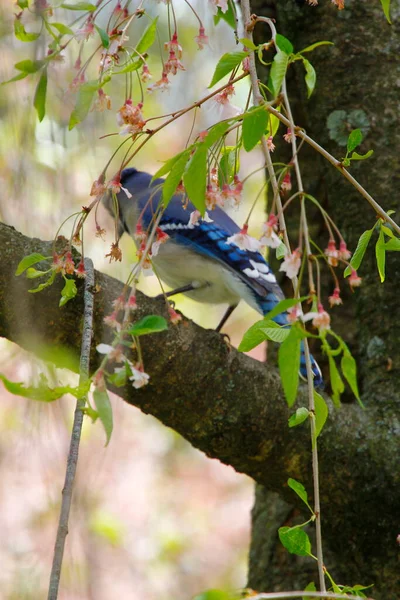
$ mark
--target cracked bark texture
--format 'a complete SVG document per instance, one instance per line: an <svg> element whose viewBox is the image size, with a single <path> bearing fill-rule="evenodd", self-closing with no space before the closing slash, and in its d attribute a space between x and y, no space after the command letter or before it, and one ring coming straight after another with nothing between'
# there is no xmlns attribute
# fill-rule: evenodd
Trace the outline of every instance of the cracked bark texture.
<svg viewBox="0 0 400 600"><path fill-rule="evenodd" d="M399 419L400 391L399 312L398 285L400 273L400 255L396 253L387 254L387 282L379 283L372 243L360 271L364 284L352 298L345 293L346 305L336 313L343 315L333 319L333 326L349 344L358 361L362 395L367 407L369 425L360 427L367 414L349 416L348 426L354 437L353 451L348 447L339 428L335 431L334 452L328 452L326 436L320 438L322 526L326 566L339 584L375 584L369 594L377 599L394 600L400 596L400 560L396 537L400 530L400 516L398 503L399 485L400 428ZM351 111L357 109L364 111L370 129L359 152L375 149L373 159L352 165L351 172L386 210L393 209L399 214L399 169L400 131L398 125L400 81L400 9L398 3L391 3L392 27L386 22L379 2L347 0L345 10L338 12L330 2L323 0L315 7L290 0L269 1L252 0L252 11L256 14L275 18L278 32L288 37L297 51L319 40L330 40L336 45L321 48L307 55L317 71L317 87L311 99L307 101L303 69L299 62L289 68L288 86L296 124L305 127L307 133L338 158L344 156L346 149L329 136L326 119L336 110ZM278 497L268 485L258 488L253 513L253 532L250 559L249 585L255 589L268 590L296 589L316 579L316 568L310 561L283 554L276 533L279 526L296 522L298 511ZM350 248L354 250L361 232L374 226L376 216L360 195L329 165L309 148L302 147L300 161L306 190L318 198L340 227ZM328 236L323 231L317 214L310 210L312 234L325 248ZM270 39L267 27L259 23L255 31L256 42ZM389 445L393 451L392 457L383 469L378 466ZM351 407L344 405L339 412L344 416ZM324 281L322 286L331 293L331 285ZM266 77L262 66L259 72L261 80Z"/></svg>

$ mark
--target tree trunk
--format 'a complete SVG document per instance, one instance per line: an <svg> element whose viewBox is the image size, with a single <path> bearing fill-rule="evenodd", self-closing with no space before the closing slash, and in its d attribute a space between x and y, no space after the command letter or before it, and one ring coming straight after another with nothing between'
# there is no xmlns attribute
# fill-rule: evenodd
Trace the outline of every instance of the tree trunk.
<svg viewBox="0 0 400 600"><path fill-rule="evenodd" d="M377 599L394 600L400 596L399 553L396 538L400 531L396 496L399 484L399 424L400 354L398 341L400 336L398 285L400 271L400 255L395 252L387 254L387 282L380 284L373 248L374 236L360 271L364 284L354 295L344 292L345 306L336 311L339 316L333 320L333 327L349 344L358 361L360 386L367 411L373 416L374 426L362 431L354 425L354 438L358 440L359 461L368 460L373 474L389 440L397 448L387 469L383 469L374 483L353 479L352 490L347 487L349 459L345 448L334 457L326 457L322 435L320 457L324 474L321 479L322 523L326 567L339 585L375 584L369 594ZM307 55L317 72L317 87L311 99L307 101L303 67L299 62L289 68L288 85L296 124L305 128L307 133L339 159L347 153L341 133L327 127L327 120L335 110L346 111L337 117L336 125L346 131L360 127L368 131L359 153L374 149L373 158L353 164L350 171L386 210L394 209L398 219L400 200L398 192L400 181L399 166L400 134L398 123L400 72L400 45L399 10L392 4L392 27L385 19L379 2L366 0L347 1L345 10L338 12L334 5L324 0L316 7L287 0L272 2L253 0L252 9L255 14L276 18L277 30L293 43L297 51L317 41L330 40L336 45L322 47ZM259 486L253 513L253 536L250 557L249 587L267 591L298 588L317 578L315 565L311 559L299 559L282 551L277 535L277 527L293 522L296 513L277 496ZM361 233L375 224L376 216L366 202L337 171L309 148L302 148L299 158L307 191L317 197L341 229L349 247L354 251ZM313 220L312 231L322 247L326 247L329 235ZM258 24L255 33L257 42L269 40L268 27ZM326 485L335 487L336 498L343 510L331 511L332 495L326 493ZM331 294L334 284L323 281L323 288ZM340 446L341 430L336 430L337 441ZM343 292L347 286L344 281L341 285ZM372 442L367 454L364 449ZM368 489L369 500L364 499Z"/></svg>

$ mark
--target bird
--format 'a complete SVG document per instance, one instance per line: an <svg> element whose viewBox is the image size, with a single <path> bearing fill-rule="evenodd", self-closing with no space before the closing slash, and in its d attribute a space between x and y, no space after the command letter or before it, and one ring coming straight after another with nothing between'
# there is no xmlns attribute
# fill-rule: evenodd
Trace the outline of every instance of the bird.
<svg viewBox="0 0 400 600"><path fill-rule="evenodd" d="M269 265L260 252L241 248L228 239L242 230L223 209L217 206L210 213L210 218L199 218L195 224L190 222L190 214L197 209L187 199L182 203L182 194L174 195L163 212L159 212L162 202L162 187L164 179L153 179L151 174L132 167L123 170L120 175L120 191L116 194L118 205L116 206L110 190L103 195L102 202L109 213L117 219L118 239L126 231L136 242L138 227L145 232L160 214L157 228L168 235L167 241L161 244L152 261L157 274L172 290L166 293L167 298L182 292L198 302L217 304L227 304L228 308L216 330L220 331L233 311L242 299L263 316L267 314L285 297ZM324 387L320 369L315 359L311 356L314 387ZM289 324L287 312L283 312L272 318L278 324L285 327ZM301 346L300 374L306 378L306 364L303 345Z"/></svg>

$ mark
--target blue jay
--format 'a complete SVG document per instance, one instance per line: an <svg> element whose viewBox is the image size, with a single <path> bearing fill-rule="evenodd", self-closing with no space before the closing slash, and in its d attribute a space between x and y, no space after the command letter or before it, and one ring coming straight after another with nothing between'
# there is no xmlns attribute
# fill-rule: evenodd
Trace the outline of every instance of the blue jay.
<svg viewBox="0 0 400 600"><path fill-rule="evenodd" d="M284 295L266 261L259 252L241 249L234 244L227 241L229 237L240 232L238 225L219 207L211 211L212 223L201 218L195 225L189 224L189 215L196 208L189 202L186 208L182 202L182 195L176 195L170 201L159 222L159 228L169 236L168 240L160 246L158 253L152 260L158 275L172 289L166 296L183 293L197 301L215 304L228 304L228 309L217 328L218 332L242 299L264 316L283 299ZM131 167L121 172L121 186L131 194L131 199L122 189L118 194L118 233L120 237L126 230L133 239L139 221L145 231L154 219L161 201L161 189L164 179L153 180L151 175ZM323 382L320 369L312 356L312 366L315 386L321 386ZM116 211L111 194L107 193L103 198L103 204L114 217ZM274 321L283 326L288 324L287 313L282 313L274 317ZM300 369L301 375L306 376L304 352L302 350Z"/></svg>

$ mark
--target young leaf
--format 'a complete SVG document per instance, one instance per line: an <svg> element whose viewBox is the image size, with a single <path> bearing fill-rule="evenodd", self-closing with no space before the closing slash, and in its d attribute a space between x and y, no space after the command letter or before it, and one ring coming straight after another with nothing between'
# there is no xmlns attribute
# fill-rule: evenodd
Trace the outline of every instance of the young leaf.
<svg viewBox="0 0 400 600"><path fill-rule="evenodd" d="M243 143L244 149L248 152L252 150L260 140L263 135L268 124L269 117L267 111L262 107L253 107L244 115L242 127Z"/></svg>
<svg viewBox="0 0 400 600"><path fill-rule="evenodd" d="M316 587L314 582L310 582L306 587L304 590L304 591L317 592ZM302 600L312 600L310 596L305 596L302 596Z"/></svg>
<svg viewBox="0 0 400 600"><path fill-rule="evenodd" d="M92 12L96 9L96 5L86 2L82 1L75 4L63 3L62 2L61 7L68 10L87 11Z"/></svg>
<svg viewBox="0 0 400 600"><path fill-rule="evenodd" d="M383 10L385 16L389 24L391 24L390 15L390 1L392 0L380 0Z"/></svg>
<svg viewBox="0 0 400 600"><path fill-rule="evenodd" d="M250 50L254 51L257 50L257 46L253 43L253 41L246 38L240 38L239 41L241 44Z"/></svg>
<svg viewBox="0 0 400 600"><path fill-rule="evenodd" d="M145 30L142 35L136 47L136 52L143 55L153 44L156 38L157 26L158 16L152 22Z"/></svg>
<svg viewBox="0 0 400 600"><path fill-rule="evenodd" d="M48 382L45 376L41 375L38 386L26 386L22 383L12 382L0 373L0 380L2 380L5 387L12 394L31 399L36 401L49 402L55 401L62 396L69 393L78 398L84 397L87 393L91 383L76 387L62 386L51 388L48 386Z"/></svg>
<svg viewBox="0 0 400 600"><path fill-rule="evenodd" d="M49 257L46 257L41 254L37 253L33 253L29 255L24 257L19 263L16 270L15 275L18 276L23 273L27 269L35 264L44 260L48 260Z"/></svg>
<svg viewBox="0 0 400 600"><path fill-rule="evenodd" d="M290 333L290 329L277 326L273 321L267 321L264 326L259 329L264 333L266 340L275 341L273 342L281 343L288 337ZM271 327L271 323L273 326L275 327Z"/></svg>
<svg viewBox="0 0 400 600"><path fill-rule="evenodd" d="M271 89L274 97L278 97L284 78L285 78L288 62L288 55L280 50L278 50L274 57L270 71L268 87Z"/></svg>
<svg viewBox="0 0 400 600"><path fill-rule="evenodd" d="M10 79L0 83L0 85L5 85L9 83L17 81L27 77L30 74L26 72L22 72L11 78Z"/></svg>
<svg viewBox="0 0 400 600"><path fill-rule="evenodd" d="M42 73L36 88L34 99L34 106L37 112L39 122L41 122L45 115L46 96L47 88L47 72L45 69Z"/></svg>
<svg viewBox="0 0 400 600"><path fill-rule="evenodd" d="M299 407L293 415L291 415L288 421L288 426L291 428L299 425L305 421L309 416L310 412L309 411L306 407Z"/></svg>
<svg viewBox="0 0 400 600"><path fill-rule="evenodd" d="M266 137L274 137L276 134L278 130L280 125L280 121L275 115L269 114L268 117L268 126L265 133ZM276 109L279 113L281 109L279 105Z"/></svg>
<svg viewBox="0 0 400 600"><path fill-rule="evenodd" d="M34 41L38 39L40 35L40 33L27 33L21 21L17 18L16 18L14 22L14 31L15 37L19 40L23 42L30 42Z"/></svg>
<svg viewBox="0 0 400 600"><path fill-rule="evenodd" d="M51 269L46 271L44 271L36 270L35 268L31 267L29 267L26 271L26 277L29 279L33 279L44 276L45 275L49 273Z"/></svg>
<svg viewBox="0 0 400 600"><path fill-rule="evenodd" d="M301 556L305 556L310 555L311 551L311 544L308 535L299 527L281 527L278 531L279 537L282 544L290 553L295 554Z"/></svg>
<svg viewBox="0 0 400 600"><path fill-rule="evenodd" d="M15 64L14 66L17 70L22 71L26 73L34 73L38 71L44 64L44 61L33 61L29 59L26 59Z"/></svg>
<svg viewBox="0 0 400 600"><path fill-rule="evenodd" d="M315 418L315 438L311 441L314 448L316 440L320 434L327 419L328 415L328 408L324 399L321 395L317 393L314 388L314 392Z"/></svg>
<svg viewBox="0 0 400 600"><path fill-rule="evenodd" d="M276 34L276 44L280 50L284 52L289 55L289 54L293 53L294 49L292 43L284 36L280 34Z"/></svg>
<svg viewBox="0 0 400 600"><path fill-rule="evenodd" d="M144 335L163 331L168 329L167 322L165 318L157 315L149 315L144 317L140 320L132 325L128 331L129 334L135 336L140 336Z"/></svg>
<svg viewBox="0 0 400 600"><path fill-rule="evenodd" d="M235 600L235 596L223 590L215 589L210 589L203 592L199 595L197 595L191 600Z"/></svg>
<svg viewBox="0 0 400 600"><path fill-rule="evenodd" d="M56 29L61 35L72 35L74 34L73 30L64 24L62 23L50 23L50 25Z"/></svg>
<svg viewBox="0 0 400 600"><path fill-rule="evenodd" d="M344 272L344 276L346 277L351 274L352 270L357 270L361 263L365 253L373 231L373 227L372 229L365 231L360 237L356 249L350 262L350 266L347 267Z"/></svg>
<svg viewBox="0 0 400 600"><path fill-rule="evenodd" d="M264 320L271 319L281 313L284 312L300 303L309 298L309 296L305 296L300 298L286 299L282 300L270 311L264 316Z"/></svg>
<svg viewBox="0 0 400 600"><path fill-rule="evenodd" d="M400 251L400 239L398 238L393 238L386 243L385 246L386 251Z"/></svg>
<svg viewBox="0 0 400 600"><path fill-rule="evenodd" d="M172 167L171 170L166 179L162 189L162 196L165 208L167 206L170 200L174 194L178 185L182 179L185 168L190 155L190 150L182 154L179 159Z"/></svg>
<svg viewBox="0 0 400 600"><path fill-rule="evenodd" d="M310 97L314 90L316 82L316 73L314 68L310 62L306 59L303 58L303 64L305 68L306 73L305 78L305 80L307 88L307 94L308 98Z"/></svg>
<svg viewBox="0 0 400 600"><path fill-rule="evenodd" d="M330 378L332 390L332 399L336 407L340 407L340 397L344 390L344 384L342 379L337 368L334 358L329 354L328 357L329 361L330 373Z"/></svg>
<svg viewBox="0 0 400 600"><path fill-rule="evenodd" d="M202 145L208 149L218 141L220 140L226 131L229 127L233 121L228 120L226 121L222 121L216 124L209 129L207 135L202 143Z"/></svg>
<svg viewBox="0 0 400 600"><path fill-rule="evenodd" d="M85 119L89 111L92 104L93 99L95 92L99 89L100 85L97 81L90 81L80 86L78 93L77 101L75 107L72 112L69 123L69 130L73 129L74 127Z"/></svg>
<svg viewBox="0 0 400 600"><path fill-rule="evenodd" d="M350 157L351 160L363 160L367 159L371 156L372 156L374 152L371 148L366 154L362 155L358 154L357 152L353 152Z"/></svg>
<svg viewBox="0 0 400 600"><path fill-rule="evenodd" d="M378 239L375 248L376 258L378 270L380 277L381 283L383 283L385 279L385 269L386 247L384 235L382 230L380 230Z"/></svg>
<svg viewBox="0 0 400 600"><path fill-rule="evenodd" d="M135 54L133 54L128 60L127 64L120 70L119 69L118 74L121 74L135 71L139 69L143 64L143 60L141 58L137 58ZM135 58L135 61L130 59Z"/></svg>
<svg viewBox="0 0 400 600"><path fill-rule="evenodd" d="M356 147L360 145L363 139L363 137L362 133L360 129L356 129L350 132L347 142L347 150L348 152L352 152Z"/></svg>
<svg viewBox="0 0 400 600"><path fill-rule="evenodd" d="M276 258L279 260L283 258L288 254L288 250L283 242L281 242L281 243L276 249Z"/></svg>
<svg viewBox="0 0 400 600"><path fill-rule="evenodd" d="M318 47L325 45L334 45L334 43L329 41L322 41L309 45L311 46L308 46L302 50L297 53L302 54L306 52L310 52L317 48Z"/></svg>
<svg viewBox="0 0 400 600"><path fill-rule="evenodd" d="M106 390L100 390L96 389L93 393L93 397L96 408L100 419L103 425L106 435L106 447L110 440L113 429L113 415L112 408L108 394Z"/></svg>
<svg viewBox="0 0 400 600"><path fill-rule="evenodd" d="M53 269L49 277L45 282L40 284L37 288L29 289L28 292L31 293L36 293L40 292L44 289L52 285L54 282L57 273Z"/></svg>
<svg viewBox="0 0 400 600"><path fill-rule="evenodd" d="M102 44L102 45L104 48L108 48L110 44L110 40L108 35L106 31L95 24L95 27L100 37Z"/></svg>
<svg viewBox="0 0 400 600"><path fill-rule="evenodd" d="M313 514L314 514L314 512L311 507L308 501L308 495L306 490L304 486L299 482L292 478L289 478L287 482L288 486L295 492L306 505Z"/></svg>
<svg viewBox="0 0 400 600"><path fill-rule="evenodd" d="M247 57L249 53L241 51L237 52L225 53L221 58L217 64L215 71L210 84L208 88L212 87L226 75L234 69Z"/></svg>
<svg viewBox="0 0 400 600"><path fill-rule="evenodd" d="M242 340L239 345L238 350L241 352L246 352L252 349L260 344L267 339L265 334L263 330L265 327L265 320L260 320L252 325L245 333ZM277 329L279 326L274 323L274 325Z"/></svg>
<svg viewBox="0 0 400 600"><path fill-rule="evenodd" d="M278 359L280 374L286 400L289 407L293 405L296 399L298 387L300 360L300 336L297 327L292 326L289 335L279 348Z"/></svg>
<svg viewBox="0 0 400 600"><path fill-rule="evenodd" d="M59 302L59 307L61 307L65 305L68 301L74 298L77 294L77 289L76 284L74 279L67 279L66 278L64 287L61 293L61 298Z"/></svg>
<svg viewBox="0 0 400 600"><path fill-rule="evenodd" d="M239 157L235 146L227 146L222 149L221 154L221 159L219 163L219 171L218 169L219 182L221 187L226 183L230 184L234 178L235 172L239 170L240 166L239 161Z"/></svg>
<svg viewBox="0 0 400 600"><path fill-rule="evenodd" d="M164 162L164 163L160 169L156 172L152 178L152 182L161 177L170 171L175 164L182 156L182 155L187 154L189 155L192 149L192 147L189 148L179 153L170 159Z"/></svg>
<svg viewBox="0 0 400 600"><path fill-rule="evenodd" d="M205 200L207 171L207 149L199 145L197 149L191 157L183 177L185 189L189 198L196 208L203 215L204 215L206 208Z"/></svg>
<svg viewBox="0 0 400 600"><path fill-rule="evenodd" d="M356 362L345 344L344 345L344 353L341 360L341 367L343 374L351 389L353 393L357 399L362 408L365 408L361 400L359 393L357 381L357 367Z"/></svg>

